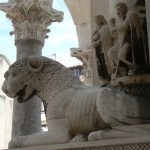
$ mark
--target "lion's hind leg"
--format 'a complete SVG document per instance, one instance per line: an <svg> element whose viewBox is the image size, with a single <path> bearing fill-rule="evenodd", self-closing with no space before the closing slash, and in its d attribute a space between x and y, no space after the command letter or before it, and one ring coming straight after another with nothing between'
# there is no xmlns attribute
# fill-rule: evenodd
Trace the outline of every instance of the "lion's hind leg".
<svg viewBox="0 0 150 150"><path fill-rule="evenodd" d="M107 139L122 138L136 137L139 136L149 136L150 134L150 129L149 124L145 125L134 125L118 126L107 129L97 131L93 132L90 133L88 137L89 142L90 141L103 140Z"/></svg>

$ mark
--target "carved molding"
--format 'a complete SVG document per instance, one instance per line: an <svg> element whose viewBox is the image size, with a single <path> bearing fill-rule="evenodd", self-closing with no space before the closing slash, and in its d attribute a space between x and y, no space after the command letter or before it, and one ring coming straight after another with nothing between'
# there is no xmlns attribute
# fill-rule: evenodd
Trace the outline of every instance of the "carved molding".
<svg viewBox="0 0 150 150"><path fill-rule="evenodd" d="M52 150L56 149L61 150L95 150L149 150L150 148L150 138L148 135L147 137L141 136L141 137L123 138L107 140L97 141L84 142L74 143L61 144L55 145L47 145L31 147L19 148L21 150L30 150L28 149L35 150ZM13 149L16 150L18 149Z"/></svg>
<svg viewBox="0 0 150 150"><path fill-rule="evenodd" d="M83 67L84 67L86 72L85 73L85 78L92 78L92 61L91 63L93 53L92 49L82 50L79 48L72 48L70 49L71 53L71 56L74 57L75 57L83 63Z"/></svg>
<svg viewBox="0 0 150 150"><path fill-rule="evenodd" d="M7 3L1 3L0 6L0 10L4 11L5 12L7 17L11 20L14 28L14 31L10 32L11 35L15 34L15 38L16 40L23 39L33 39L41 41L43 44L45 40L48 36L47 33L51 31L50 30L46 28L52 23L55 22L61 22L63 19L63 12L59 11L58 11L52 8L52 0L12 0Z"/></svg>

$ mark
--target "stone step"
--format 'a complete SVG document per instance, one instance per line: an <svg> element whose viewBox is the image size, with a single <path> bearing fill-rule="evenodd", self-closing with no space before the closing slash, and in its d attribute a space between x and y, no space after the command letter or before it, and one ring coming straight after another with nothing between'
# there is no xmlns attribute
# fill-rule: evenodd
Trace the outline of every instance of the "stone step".
<svg viewBox="0 0 150 150"><path fill-rule="evenodd" d="M123 138L107 140L97 141L84 142L76 143L61 144L53 145L47 145L31 147L20 148L14 149L10 149L13 150L150 150L150 136L140 136L142 137L127 138Z"/></svg>

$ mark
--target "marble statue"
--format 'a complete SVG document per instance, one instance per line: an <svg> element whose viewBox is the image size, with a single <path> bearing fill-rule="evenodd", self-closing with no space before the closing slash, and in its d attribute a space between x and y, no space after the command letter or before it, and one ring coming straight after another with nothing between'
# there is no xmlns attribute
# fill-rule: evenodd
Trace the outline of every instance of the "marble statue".
<svg viewBox="0 0 150 150"><path fill-rule="evenodd" d="M146 37L143 30L140 18L138 12L137 12L133 10L128 11L128 9L127 5L123 2L118 2L115 7L117 14L117 18L115 19L111 19L111 25L115 27L112 28L112 32L117 32L118 34L118 39L117 43L108 51L109 58L113 67L113 71L117 74L121 74L122 73L119 69L120 66L124 68L125 68L125 74L122 75L132 75L144 73L148 72L149 68L148 47L146 41Z"/></svg>
<svg viewBox="0 0 150 150"><path fill-rule="evenodd" d="M95 22L97 26L97 28L93 34L92 37L92 45L95 49L96 50L97 62L99 76L103 78L103 79L110 80L110 75L112 72L112 67L109 60L108 55L108 49L113 46L113 39L110 33L108 24L107 23L105 17L101 15L97 15L95 18Z"/></svg>
<svg viewBox="0 0 150 150"><path fill-rule="evenodd" d="M38 145L43 145L82 141L90 140L98 140L125 137L132 137L146 135L150 135L150 131L149 126L144 126L143 124L150 124L150 101L146 98L142 98L134 96L130 96L114 89L106 87L102 88L97 87L89 88L83 85L82 84L77 77L73 76L71 72L65 67L61 64L55 61L45 57L32 56L30 57L21 59L12 64L4 76L5 80L2 87L3 91L10 97L15 98L21 103L26 101L35 95L39 96L47 105L47 109L46 118L48 127L48 131L29 135L25 136L20 136L12 139L12 140L9 144L9 148L18 147L26 147ZM141 123L141 126L136 126Z"/></svg>

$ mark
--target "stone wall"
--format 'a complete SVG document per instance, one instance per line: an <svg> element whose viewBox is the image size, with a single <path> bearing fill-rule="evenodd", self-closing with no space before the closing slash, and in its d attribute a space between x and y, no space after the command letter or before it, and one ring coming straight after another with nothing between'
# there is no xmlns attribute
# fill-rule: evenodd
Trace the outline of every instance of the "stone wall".
<svg viewBox="0 0 150 150"><path fill-rule="evenodd" d="M92 26L91 24L92 30L92 34L96 27L95 20L94 18L96 18L94 17L100 14L104 16L106 19L107 21L110 17L110 11L109 0L104 0L106 1L102 0L92 0L91 3L91 22Z"/></svg>
<svg viewBox="0 0 150 150"><path fill-rule="evenodd" d="M1 88L0 89L0 149L8 148L7 147L8 143L11 137L11 133L12 119L12 100L5 95L2 91ZM4 73L8 68L10 64L9 63L6 58L2 55L0 55L0 86L1 87L4 80L4 79L3 75Z"/></svg>

